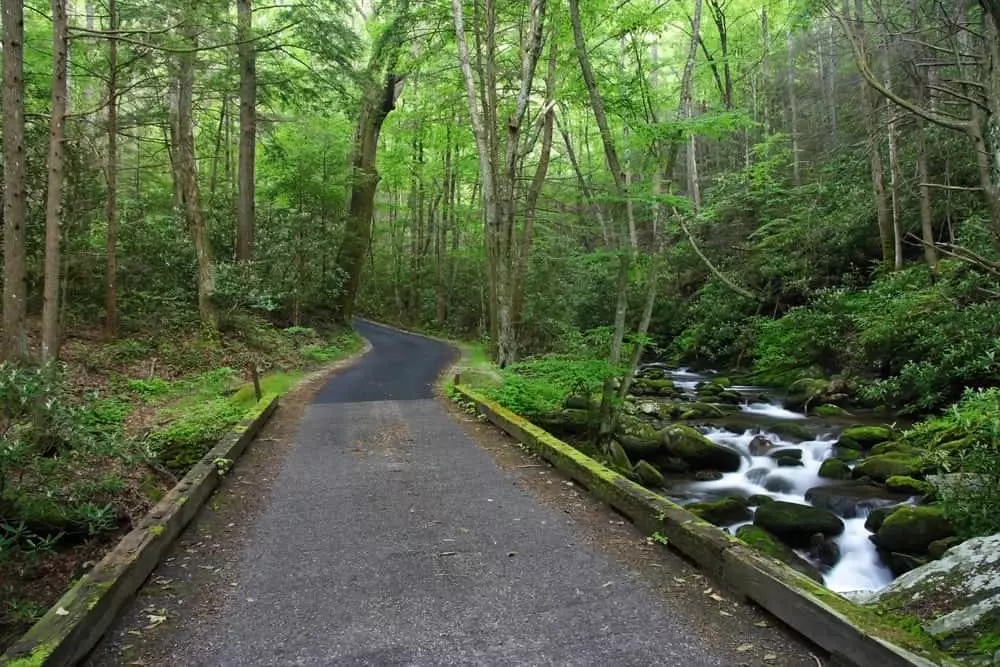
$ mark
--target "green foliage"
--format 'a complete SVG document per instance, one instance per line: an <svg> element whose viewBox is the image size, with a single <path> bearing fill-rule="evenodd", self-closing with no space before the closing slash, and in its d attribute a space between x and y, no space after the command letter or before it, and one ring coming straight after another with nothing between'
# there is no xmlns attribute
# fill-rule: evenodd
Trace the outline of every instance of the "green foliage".
<svg viewBox="0 0 1000 667"><path fill-rule="evenodd" d="M605 378L620 376L622 369L614 367L601 359L573 358L552 355L524 361L513 365L504 370L502 384L486 390L488 395L506 408L527 417L539 415L559 408L564 398L570 394L591 396L599 393Z"/></svg>
<svg viewBox="0 0 1000 667"><path fill-rule="evenodd" d="M223 434L243 416L244 408L228 399L219 398L210 400L203 400L196 403L173 411L173 419L165 427L150 434L149 439L150 444L157 457L170 469L180 472L185 471L202 458Z"/></svg>
<svg viewBox="0 0 1000 667"><path fill-rule="evenodd" d="M945 472L956 471L963 475L939 488L939 497L946 514L964 536L990 535L1000 531L1000 389L992 388L985 390L968 390L960 401L939 417L922 422L906 433L906 441L927 448L929 458Z"/></svg>

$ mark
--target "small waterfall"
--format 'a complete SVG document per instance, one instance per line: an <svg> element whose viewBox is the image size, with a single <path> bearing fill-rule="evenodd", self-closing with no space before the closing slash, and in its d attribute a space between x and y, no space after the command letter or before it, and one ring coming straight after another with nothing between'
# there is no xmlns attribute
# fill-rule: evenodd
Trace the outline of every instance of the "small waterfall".
<svg viewBox="0 0 1000 667"><path fill-rule="evenodd" d="M779 419L784 419L795 420L806 419L806 415L788 410L780 406L769 403L763 403L757 402L755 403L746 403L741 406L742 411L749 414L754 414Z"/></svg>
<svg viewBox="0 0 1000 667"><path fill-rule="evenodd" d="M688 482L676 487L688 500L707 500L731 495L743 497L766 495L776 500L808 505L805 495L810 489L835 483L818 475L823 461L832 456L839 429L832 429L827 433L802 442L793 442L769 430L769 426L781 421L810 421L814 433L817 420L768 401L772 396L765 387L734 385L726 388L746 395L747 401L740 406L743 414L761 417L759 426L739 433L717 427L701 428L704 435L714 443L731 448L741 454L742 462L739 471L722 474L717 480ZM844 517L845 531L835 539L842 555L836 565L825 570L824 579L829 589L839 592L881 589L893 580L892 574L881 561L864 525L867 511L859 505L854 516ZM709 374L692 373L684 369L671 369L660 365L666 376L674 380L676 387L693 394L697 385L711 378ZM781 466L770 454L779 449L801 449L801 466ZM763 435L773 446L766 452L759 450L757 455L751 454L751 443ZM734 531L741 524L728 527Z"/></svg>
<svg viewBox="0 0 1000 667"><path fill-rule="evenodd" d="M892 573L880 560L869 539L870 534L864 526L865 517L845 519L845 531L837 540L842 555L841 559L824 577L826 586L836 592L846 592L864 590L878 590L889 584L893 579Z"/></svg>

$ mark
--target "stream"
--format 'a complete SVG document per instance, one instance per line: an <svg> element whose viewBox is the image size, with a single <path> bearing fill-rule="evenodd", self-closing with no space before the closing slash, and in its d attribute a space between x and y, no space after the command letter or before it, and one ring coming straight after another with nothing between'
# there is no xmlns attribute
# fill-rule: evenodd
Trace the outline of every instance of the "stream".
<svg viewBox="0 0 1000 667"><path fill-rule="evenodd" d="M822 462L833 455L839 432L848 425L863 421L863 417L835 418L814 417L788 410L781 406L781 395L765 387L731 386L726 389L744 394L747 398L735 420L719 420L719 425L703 426L698 429L714 443L728 447L740 453L742 461L739 471L722 474L721 478L711 481L677 481L668 491L668 496L680 504L736 496L747 497L761 493L777 500L809 505L806 494L810 489L838 484L818 475ZM835 539L841 553L840 560L832 567L821 567L825 585L833 591L879 590L892 581L893 575L881 561L864 525L868 512L876 507L898 503L889 499L871 498L830 508L844 520L845 531ZM802 466L782 467L771 455L751 455L751 442L760 435L773 443L774 449L793 448L802 450ZM711 373L699 373L657 365L678 388L693 394L698 384L712 378ZM806 426L813 439L802 441L788 439L771 430L777 424L792 420ZM805 551L797 551L802 557L819 566ZM727 526L733 532L747 521Z"/></svg>

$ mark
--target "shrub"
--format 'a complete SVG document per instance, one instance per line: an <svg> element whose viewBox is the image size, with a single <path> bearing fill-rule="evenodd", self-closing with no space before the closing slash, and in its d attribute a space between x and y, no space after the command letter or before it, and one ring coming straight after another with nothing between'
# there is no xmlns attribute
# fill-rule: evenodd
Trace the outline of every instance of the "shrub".
<svg viewBox="0 0 1000 667"><path fill-rule="evenodd" d="M944 472L960 472L964 475L951 483L943 485L939 493L945 512L963 535L970 536L987 535L1000 532L1000 387L986 390L967 390L961 400L941 416L924 421L906 433L905 440L926 450L928 458Z"/></svg>
<svg viewBox="0 0 1000 667"><path fill-rule="evenodd" d="M520 362L503 370L503 384L488 390L490 397L514 412L528 417L545 413L559 408L564 398L569 394L592 395L600 392L605 378L612 376L620 376L624 369L611 366L606 361L598 359L578 359L556 356L549 356Z"/></svg>

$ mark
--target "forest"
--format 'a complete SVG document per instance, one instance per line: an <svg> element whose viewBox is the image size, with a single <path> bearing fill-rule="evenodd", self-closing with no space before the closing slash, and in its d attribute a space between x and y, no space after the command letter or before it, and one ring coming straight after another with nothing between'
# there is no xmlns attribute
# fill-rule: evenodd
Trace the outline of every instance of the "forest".
<svg viewBox="0 0 1000 667"><path fill-rule="evenodd" d="M58 591L167 490L262 391L281 392L310 370L359 349L351 318L360 316L471 343L483 389L505 406L558 430L574 398L583 400L584 424L570 425L582 447L611 462L633 455L635 396L670 397L675 388L644 364L718 373L718 389L698 390L702 406L732 385L763 386L786 395L785 407L815 416L872 416L890 432L859 466L879 456L890 472L863 475L878 485L962 471L981 481L926 494L962 538L1000 533L1000 4L993 0L565 0L198 0L3 0L3 276L0 407L0 646L38 618Z"/></svg>

